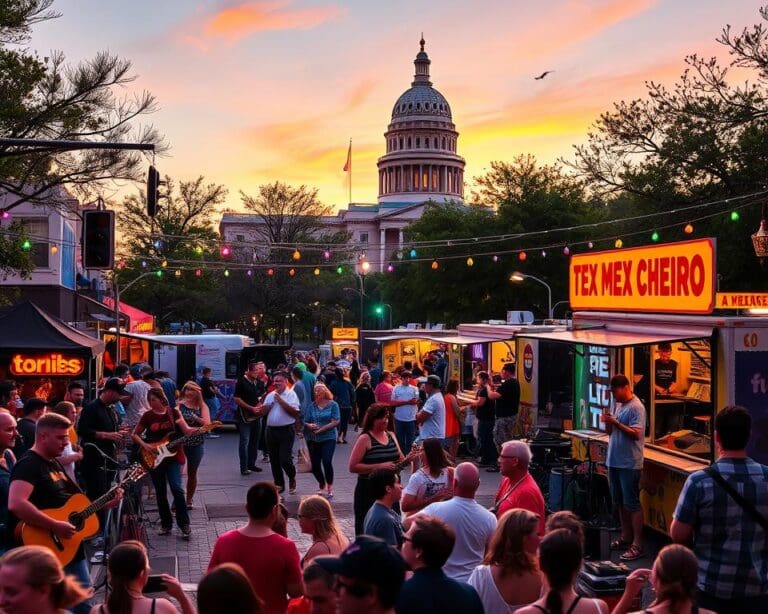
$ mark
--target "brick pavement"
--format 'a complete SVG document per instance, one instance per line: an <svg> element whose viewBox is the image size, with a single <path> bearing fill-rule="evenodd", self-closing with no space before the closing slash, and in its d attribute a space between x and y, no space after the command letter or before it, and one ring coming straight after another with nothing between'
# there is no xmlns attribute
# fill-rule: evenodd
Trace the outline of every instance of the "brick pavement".
<svg viewBox="0 0 768 614"><path fill-rule="evenodd" d="M150 560L159 568L167 569L168 561L176 556L178 576L182 583L197 583L205 572L215 541L220 534L242 525L245 521L244 501L247 490L254 482L261 480L271 481L270 465L259 462L264 472L243 476L239 474L237 455L238 438L234 431L223 431L219 439L206 439L204 459L200 468L198 492L195 497L194 508L190 513L193 535L189 541L183 540L175 527L171 536L157 536L157 526L148 528ZM352 505L356 477L347 471L348 459L357 433L349 432L350 443L338 445L334 459L335 477L333 505L343 533L351 539L354 535L354 521ZM285 495L288 508L294 511L301 497L316 493L317 485L311 473L302 473L297 476L298 488L297 495ZM483 504L490 505L499 481L499 474L482 473L478 498ZM300 534L297 519L291 518L288 523L288 532L302 554L307 550L311 542L309 536ZM147 507L150 519L156 520L157 516L150 501ZM209 505L216 513L214 519L208 516ZM404 482L409 476L407 471L402 474Z"/></svg>

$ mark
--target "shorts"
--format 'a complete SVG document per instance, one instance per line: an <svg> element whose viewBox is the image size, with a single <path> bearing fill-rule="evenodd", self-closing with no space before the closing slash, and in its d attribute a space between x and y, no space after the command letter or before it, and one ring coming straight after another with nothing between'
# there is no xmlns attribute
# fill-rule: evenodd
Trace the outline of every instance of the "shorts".
<svg viewBox="0 0 768 614"><path fill-rule="evenodd" d="M629 512L636 512L641 510L639 494L641 473L641 469L617 468L608 467L609 485L613 501L615 505L624 509Z"/></svg>
<svg viewBox="0 0 768 614"><path fill-rule="evenodd" d="M190 447L185 446L184 451L187 461L187 470L196 470L200 466L204 453L204 443L199 445Z"/></svg>

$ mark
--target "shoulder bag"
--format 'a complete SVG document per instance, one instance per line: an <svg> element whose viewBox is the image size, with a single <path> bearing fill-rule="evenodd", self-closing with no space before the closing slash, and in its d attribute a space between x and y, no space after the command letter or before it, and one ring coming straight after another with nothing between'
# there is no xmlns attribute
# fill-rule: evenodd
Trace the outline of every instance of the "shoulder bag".
<svg viewBox="0 0 768 614"><path fill-rule="evenodd" d="M724 478L714 467L710 466L703 471L714 480L719 486L723 488L726 492L752 519L766 531L768 532L768 521L757 509L753 502L746 499L730 484Z"/></svg>

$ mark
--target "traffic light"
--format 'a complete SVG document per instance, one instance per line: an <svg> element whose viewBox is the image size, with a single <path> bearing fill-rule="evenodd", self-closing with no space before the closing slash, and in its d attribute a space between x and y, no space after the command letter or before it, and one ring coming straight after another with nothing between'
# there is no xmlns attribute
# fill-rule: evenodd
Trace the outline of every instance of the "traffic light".
<svg viewBox="0 0 768 614"><path fill-rule="evenodd" d="M160 174L154 166L150 166L148 171L147 180L146 200L147 204L147 213L149 217L154 217L157 211L158 201L159 197L158 190L160 183Z"/></svg>
<svg viewBox="0 0 768 614"><path fill-rule="evenodd" d="M88 210L83 213L83 265L85 269L112 269L114 264L114 244L115 216L114 211L100 210Z"/></svg>
<svg viewBox="0 0 768 614"><path fill-rule="evenodd" d="M381 316L383 315L383 312L384 310L382 305L376 305L374 309L376 315Z"/></svg>

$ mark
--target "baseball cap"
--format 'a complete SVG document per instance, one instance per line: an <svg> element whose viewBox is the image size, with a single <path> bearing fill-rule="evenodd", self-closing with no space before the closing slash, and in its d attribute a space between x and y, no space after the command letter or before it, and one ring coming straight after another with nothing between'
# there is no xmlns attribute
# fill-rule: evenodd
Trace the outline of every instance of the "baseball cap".
<svg viewBox="0 0 768 614"><path fill-rule="evenodd" d="M23 412L25 416L33 412L43 408L46 406L46 402L44 399L33 397L26 400L23 407Z"/></svg>
<svg viewBox="0 0 768 614"><path fill-rule="evenodd" d="M120 378L113 377L108 379L104 385L103 390L110 390L115 391L120 393L124 391L125 385Z"/></svg>
<svg viewBox="0 0 768 614"><path fill-rule="evenodd" d="M440 377L436 375L432 374L428 376L427 375L426 382L434 387L439 388L442 384Z"/></svg>
<svg viewBox="0 0 768 614"><path fill-rule="evenodd" d="M401 554L395 549L379 538L365 535L361 535L338 556L330 556L326 555L314 557L313 561L331 573L365 581L378 587L383 591L392 592L398 592L405 578L406 564Z"/></svg>

